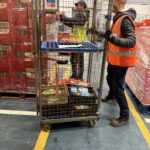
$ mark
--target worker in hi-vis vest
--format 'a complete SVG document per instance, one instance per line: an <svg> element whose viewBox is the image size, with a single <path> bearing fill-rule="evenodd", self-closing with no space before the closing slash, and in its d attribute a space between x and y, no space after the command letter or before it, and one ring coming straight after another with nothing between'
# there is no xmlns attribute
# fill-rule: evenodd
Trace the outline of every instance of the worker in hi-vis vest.
<svg viewBox="0 0 150 150"><path fill-rule="evenodd" d="M117 119L112 120L111 125L117 127L119 127L125 125L129 123L129 110L127 102L124 91L124 88L125 78L128 68L131 67L135 66L136 60L136 50L137 48L136 43L135 28L134 21L136 17L136 11L132 8L128 9L124 9L127 2L127 0L113 0L113 13L114 11L115 15L113 18L113 24L111 28L111 31L106 31L105 36L107 40L108 38L108 48L106 56L107 58L108 64L107 73L107 81L109 88L109 92L107 96L103 99L102 98L102 102L106 102L110 100L116 100L119 105L120 111L119 118Z"/></svg>
<svg viewBox="0 0 150 150"><path fill-rule="evenodd" d="M60 14L60 21L67 26L72 28L72 34L73 38L77 40L79 42L85 42L87 40L87 36L86 34L87 30L88 18L88 14L86 12L87 5L85 1L83 0L81 0L76 3L75 4L76 8L76 12L75 16L71 17L66 17L64 13ZM70 60L72 67L72 74L71 78L79 79L81 80L83 79L84 67L84 54L81 50L81 52L71 52L71 56Z"/></svg>

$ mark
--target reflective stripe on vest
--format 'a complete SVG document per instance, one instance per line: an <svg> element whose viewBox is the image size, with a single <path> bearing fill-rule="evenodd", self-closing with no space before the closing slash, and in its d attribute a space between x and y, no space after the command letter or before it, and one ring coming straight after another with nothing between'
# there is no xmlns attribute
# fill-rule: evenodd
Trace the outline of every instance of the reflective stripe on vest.
<svg viewBox="0 0 150 150"><path fill-rule="evenodd" d="M134 66L136 61L136 46L137 48L136 44L133 48L126 48L120 47L115 45L110 42L108 42L108 47L107 54L106 56L109 64L117 66L128 67ZM134 26L134 24L130 16L125 15L119 18L118 19L115 23L112 28L112 32L113 34L117 34L121 39L122 37L121 30L121 26L122 20L126 17L128 17L132 22Z"/></svg>
<svg viewBox="0 0 150 150"><path fill-rule="evenodd" d="M86 21L84 26L74 25L72 32L74 38L80 40L81 42L85 42L87 39L86 33L87 29L87 23L89 22ZM86 14L83 12L83 13L87 19L87 17Z"/></svg>
<svg viewBox="0 0 150 150"><path fill-rule="evenodd" d="M136 51L124 52L118 52L114 50L109 50L108 49L107 54L112 54L120 56L129 56L137 54L136 53Z"/></svg>

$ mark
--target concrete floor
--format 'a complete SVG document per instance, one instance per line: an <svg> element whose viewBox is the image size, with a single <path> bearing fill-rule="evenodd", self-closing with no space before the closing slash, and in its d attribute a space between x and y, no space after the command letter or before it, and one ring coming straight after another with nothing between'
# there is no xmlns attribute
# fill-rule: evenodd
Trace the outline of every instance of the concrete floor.
<svg viewBox="0 0 150 150"><path fill-rule="evenodd" d="M108 149L117 150L148 150L147 145L133 117L131 116L130 124L126 126L119 128L114 128L109 125L111 119L118 117L118 107L116 102L111 102L107 103L103 103L101 106L101 120L97 123L95 128L87 128L85 123L70 123L53 125L49 136L47 142L45 150L96 150L100 149L101 150L110 150ZM8 115L0 114L0 150L31 150L33 149L37 139L40 132L40 126L39 128L38 118L34 116L28 116ZM29 101L4 100L0 100L0 110L6 109L11 110L17 110L34 111L36 110L36 106L35 102ZM149 126L149 124L146 125Z"/></svg>
<svg viewBox="0 0 150 150"><path fill-rule="evenodd" d="M104 150L138 150L148 150L148 148L132 116L131 118L130 125L119 128L114 128L109 125L111 119L115 117L117 117L117 111L116 107L117 107L116 103L112 103L104 104L103 104L101 108L101 119L97 124L95 128L86 128L85 126L81 126L78 124L70 125L68 126L67 124L52 128L52 131L47 143L46 150L99 150L97 149Z"/></svg>
<svg viewBox="0 0 150 150"><path fill-rule="evenodd" d="M83 123L69 123L53 125L48 138L46 145L45 150L111 150L148 150L148 146L135 121L132 115L131 116L129 125L119 128L114 128L109 125L111 119L118 117L118 106L116 102L111 102L107 103L102 103L100 111L101 111L101 117L100 121L96 124L95 128L88 128L85 122ZM32 101L5 100L1 99L0 102L0 150L30 150L34 149L35 144L38 138L40 131L39 122L37 116L29 116L11 115L1 114L1 110L6 110L29 111L36 111L36 102ZM105 97L107 93L108 89L105 82L103 93ZM146 125L150 130L150 123L146 123L143 116L141 116Z"/></svg>

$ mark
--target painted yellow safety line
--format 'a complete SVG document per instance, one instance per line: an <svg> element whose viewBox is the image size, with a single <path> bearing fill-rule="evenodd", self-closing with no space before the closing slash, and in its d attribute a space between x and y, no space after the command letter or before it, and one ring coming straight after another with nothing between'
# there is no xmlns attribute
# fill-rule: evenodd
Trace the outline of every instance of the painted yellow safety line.
<svg viewBox="0 0 150 150"><path fill-rule="evenodd" d="M149 148L150 148L150 133L148 129L142 119L138 112L136 111L135 107L132 102L128 94L127 93L126 91L125 93L128 103L130 110L138 126L144 138L147 143Z"/></svg>
<svg viewBox="0 0 150 150"><path fill-rule="evenodd" d="M46 132L45 132L41 130L37 141L35 145L34 150L44 150L47 142L48 136L49 138L50 130ZM71 71L71 67L69 65L66 69L65 74L64 72L63 79L64 79L69 77ZM53 76L52 73L51 75ZM54 71L53 72L54 74Z"/></svg>
<svg viewBox="0 0 150 150"><path fill-rule="evenodd" d="M49 136L50 130L46 132L42 131L40 133L38 139L34 148L34 150L44 150L46 145L47 140Z"/></svg>

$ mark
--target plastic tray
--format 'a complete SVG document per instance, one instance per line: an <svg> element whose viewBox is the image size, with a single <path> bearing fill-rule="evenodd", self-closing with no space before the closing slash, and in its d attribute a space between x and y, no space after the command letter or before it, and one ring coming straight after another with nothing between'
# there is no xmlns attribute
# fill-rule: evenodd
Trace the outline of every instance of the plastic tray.
<svg viewBox="0 0 150 150"><path fill-rule="evenodd" d="M41 46L41 50L44 51L65 51L70 52L68 51L73 52L71 51L78 52L94 52L103 51L104 49L105 48L101 48L99 47L95 44L88 42L77 43L65 42L49 41L43 41ZM63 48L59 48L59 45L78 45L81 44L83 45L80 47L73 47Z"/></svg>

